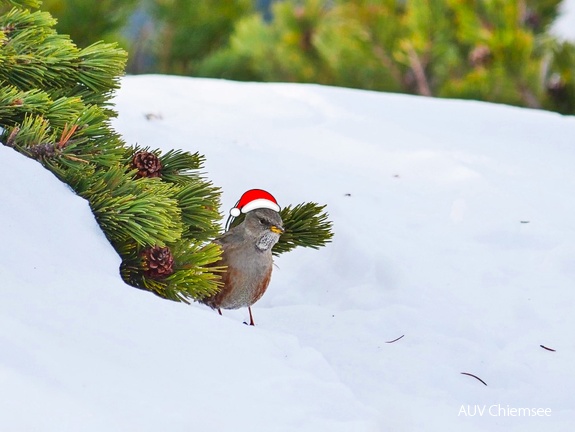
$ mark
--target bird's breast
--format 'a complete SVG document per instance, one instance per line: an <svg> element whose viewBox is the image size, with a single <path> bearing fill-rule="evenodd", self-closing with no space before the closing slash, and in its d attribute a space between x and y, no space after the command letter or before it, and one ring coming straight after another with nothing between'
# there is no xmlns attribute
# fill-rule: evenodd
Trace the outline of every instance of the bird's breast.
<svg viewBox="0 0 575 432"><path fill-rule="evenodd" d="M236 259L228 259L226 272L223 276L224 285L221 292L221 304L218 306L227 309L233 309L250 306L260 299L265 292L271 280L272 266L272 260L271 253L254 253L252 252Z"/></svg>

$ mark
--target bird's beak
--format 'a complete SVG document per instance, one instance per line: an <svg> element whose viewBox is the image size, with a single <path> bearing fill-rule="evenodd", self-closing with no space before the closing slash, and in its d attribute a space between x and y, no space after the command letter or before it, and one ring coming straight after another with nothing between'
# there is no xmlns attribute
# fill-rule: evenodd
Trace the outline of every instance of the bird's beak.
<svg viewBox="0 0 575 432"><path fill-rule="evenodd" d="M273 224L270 228L270 230L274 233L280 234L281 235L284 231L285 230L281 227L274 225Z"/></svg>

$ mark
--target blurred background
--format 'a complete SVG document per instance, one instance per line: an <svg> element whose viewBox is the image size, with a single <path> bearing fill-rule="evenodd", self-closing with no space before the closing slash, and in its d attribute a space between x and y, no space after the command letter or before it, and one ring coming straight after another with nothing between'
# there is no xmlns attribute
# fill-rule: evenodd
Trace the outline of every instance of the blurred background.
<svg viewBox="0 0 575 432"><path fill-rule="evenodd" d="M44 0L43 7L58 19L57 31L71 35L77 45L83 47L99 40L118 41L130 54L127 72L131 74L156 73L255 81L315 83L345 87L431 96L480 100L550 110L565 114L575 114L575 23L560 16L568 5L575 12L575 0L239 0L232 1L193 0Z"/></svg>

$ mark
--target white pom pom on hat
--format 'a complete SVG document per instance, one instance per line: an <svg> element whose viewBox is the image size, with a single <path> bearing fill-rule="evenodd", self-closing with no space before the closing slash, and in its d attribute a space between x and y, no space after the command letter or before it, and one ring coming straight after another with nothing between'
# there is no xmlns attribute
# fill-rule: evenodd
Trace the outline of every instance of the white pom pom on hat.
<svg viewBox="0 0 575 432"><path fill-rule="evenodd" d="M240 200L236 203L235 207L230 210L230 216L237 217L242 213L246 213L252 210L263 208L271 209L277 212L281 210L274 197L267 191L260 189L252 189L247 191L241 196Z"/></svg>

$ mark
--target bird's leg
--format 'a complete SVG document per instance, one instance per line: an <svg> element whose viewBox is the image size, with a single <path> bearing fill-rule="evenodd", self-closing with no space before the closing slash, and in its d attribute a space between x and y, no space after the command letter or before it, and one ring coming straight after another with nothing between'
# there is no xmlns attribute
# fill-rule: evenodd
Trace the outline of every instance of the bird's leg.
<svg viewBox="0 0 575 432"><path fill-rule="evenodd" d="M221 309L219 308L217 309L220 316L222 315Z"/></svg>
<svg viewBox="0 0 575 432"><path fill-rule="evenodd" d="M249 314L250 318L250 322L249 325L254 326L255 326L255 325L252 314L251 307L248 307Z"/></svg>

